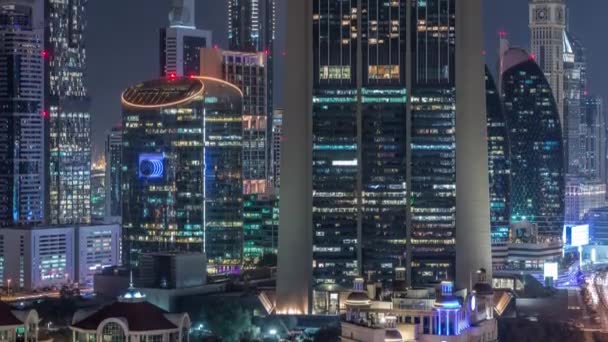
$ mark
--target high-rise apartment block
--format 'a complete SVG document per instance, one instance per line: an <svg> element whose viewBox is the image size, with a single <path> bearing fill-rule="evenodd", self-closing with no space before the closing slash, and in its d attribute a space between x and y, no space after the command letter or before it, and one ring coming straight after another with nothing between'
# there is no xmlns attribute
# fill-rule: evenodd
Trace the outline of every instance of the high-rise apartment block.
<svg viewBox="0 0 608 342"><path fill-rule="evenodd" d="M46 161L45 148L45 88L44 61L46 54L44 47L44 1L25 2L21 1L5 1L0 4L0 227L37 225L44 222L46 218L46 188L45 165Z"/></svg>

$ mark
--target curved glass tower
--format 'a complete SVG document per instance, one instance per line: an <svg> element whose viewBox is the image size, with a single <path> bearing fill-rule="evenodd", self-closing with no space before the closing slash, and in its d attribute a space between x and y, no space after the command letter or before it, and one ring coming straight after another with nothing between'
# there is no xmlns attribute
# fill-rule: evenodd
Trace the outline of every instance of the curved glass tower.
<svg viewBox="0 0 608 342"><path fill-rule="evenodd" d="M122 195L123 207L123 230L124 262L135 265L140 252L161 251L182 251L205 252L209 261L210 271L229 271L241 265L242 255L242 94L237 87L224 81L202 77L160 79L142 83L127 89L122 95L123 113Z"/></svg>
<svg viewBox="0 0 608 342"><path fill-rule="evenodd" d="M502 57L502 88L505 113L511 148L511 171L512 177L511 222L529 221L538 225L540 234L561 234L564 218L564 197L565 193L564 174L564 156L561 126L558 109L548 81L532 56L522 49L510 48Z"/></svg>
<svg viewBox="0 0 608 342"><path fill-rule="evenodd" d="M500 96L493 78L486 66L486 90L487 122L488 148L488 157L490 192L491 234L492 241L496 243L504 242L508 239L509 229L510 201L511 187L510 172L510 156L508 134L508 130L506 124L506 120L502 106Z"/></svg>

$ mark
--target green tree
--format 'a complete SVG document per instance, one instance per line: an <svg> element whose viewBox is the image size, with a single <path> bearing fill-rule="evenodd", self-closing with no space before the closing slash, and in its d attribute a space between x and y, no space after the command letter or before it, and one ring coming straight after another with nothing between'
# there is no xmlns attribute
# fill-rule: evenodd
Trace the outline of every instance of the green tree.
<svg viewBox="0 0 608 342"><path fill-rule="evenodd" d="M211 331L215 335L225 342L238 342L251 340L255 336L256 330L252 323L251 314L240 307L235 305L231 305L221 301L214 301L213 305L208 308L202 315L202 320Z"/></svg>

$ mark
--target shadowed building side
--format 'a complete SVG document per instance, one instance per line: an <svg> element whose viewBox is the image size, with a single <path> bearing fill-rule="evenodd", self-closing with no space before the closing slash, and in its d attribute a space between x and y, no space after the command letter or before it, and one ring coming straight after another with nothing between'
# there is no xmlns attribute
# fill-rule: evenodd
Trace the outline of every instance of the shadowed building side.
<svg viewBox="0 0 608 342"><path fill-rule="evenodd" d="M311 129L312 95L312 42L311 38L312 28L312 5L310 0L300 0L288 2L287 15L286 68L285 81L285 113L283 117L283 143L281 149L281 172L283 185L280 194L279 242L276 313L309 313L312 266L312 180L312 133Z"/></svg>
<svg viewBox="0 0 608 342"><path fill-rule="evenodd" d="M468 0L456 2L456 90L456 182L457 186L456 205L456 288L469 288L473 276L477 270L482 268L488 271L487 279L491 279L490 203L489 194L486 113L483 45L482 0Z"/></svg>

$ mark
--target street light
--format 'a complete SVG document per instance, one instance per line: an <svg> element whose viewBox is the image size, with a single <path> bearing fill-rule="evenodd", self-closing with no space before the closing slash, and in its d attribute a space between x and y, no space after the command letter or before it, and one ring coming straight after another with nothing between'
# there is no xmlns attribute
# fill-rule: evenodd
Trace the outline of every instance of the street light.
<svg viewBox="0 0 608 342"><path fill-rule="evenodd" d="M10 289L11 279L9 279L11 278L7 279L7 296L10 297Z"/></svg>

